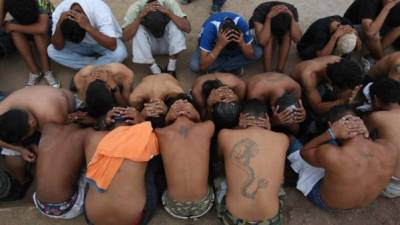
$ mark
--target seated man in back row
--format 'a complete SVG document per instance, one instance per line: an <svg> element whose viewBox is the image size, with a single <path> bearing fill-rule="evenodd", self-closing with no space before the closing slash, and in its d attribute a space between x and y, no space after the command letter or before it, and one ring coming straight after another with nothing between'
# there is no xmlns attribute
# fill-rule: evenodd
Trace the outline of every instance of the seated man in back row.
<svg viewBox="0 0 400 225"><path fill-rule="evenodd" d="M286 154L289 144L289 140L287 136L283 134L270 131L271 127L266 106L262 101L254 99L245 102L237 128L229 130L227 129L221 131L218 136L218 150L220 155L224 157L227 183L227 192L218 208L218 212L222 219L224 225L249 224L272 224L277 225L283 223L283 191L281 191L284 175L284 167ZM217 191L219 201L224 194L221 189ZM216 188L222 185L217 183Z"/></svg>
<svg viewBox="0 0 400 225"><path fill-rule="evenodd" d="M306 99L313 112L321 116L337 105L351 103L361 87L364 76L359 66L354 62L350 60L341 58L337 56L326 56L310 60L304 61L296 65L291 75L292 78L302 85L303 91Z"/></svg>
<svg viewBox="0 0 400 225"><path fill-rule="evenodd" d="M186 219L195 219L201 217L211 210L214 202L214 194L213 189L208 185L210 151L211 139L214 133L214 124L210 121L200 122L200 116L192 104L188 101L184 99L179 99L172 104L166 117L167 127L155 130L160 144L160 151L167 178L167 189L162 198L163 205L166 211L175 218Z"/></svg>
<svg viewBox="0 0 400 225"><path fill-rule="evenodd" d="M194 72L228 72L238 74L242 74L244 70L244 66L248 64L253 63L262 56L262 50L253 43L254 40L249 30L249 26L243 17L231 12L221 12L210 16L204 23L200 32L198 42L198 46L192 56L191 65L191 70Z"/></svg>
<svg viewBox="0 0 400 225"><path fill-rule="evenodd" d="M179 54L186 49L186 40L185 33L189 33L191 29L191 25L186 15L181 9L176 0L140 0L134 2L129 8L125 15L123 27L123 37L126 42L132 39L133 63L148 64L152 74L159 74L163 71L171 74L175 76L177 60ZM153 56L161 54L169 54L169 61L167 66L162 68L159 66Z"/></svg>
<svg viewBox="0 0 400 225"><path fill-rule="evenodd" d="M122 35L122 31L109 6L103 0L63 0L56 8L52 16L52 31L51 44L47 49L49 57L60 64L73 69L80 69L88 65L99 65L117 62L121 62L127 57L127 51L125 46L121 39Z"/></svg>
<svg viewBox="0 0 400 225"><path fill-rule="evenodd" d="M247 82L247 99L257 99L262 101L267 105L272 107L271 126L275 128L287 128L290 133L296 134L299 130L299 124L305 120L306 116L306 112L301 101L301 87L298 83L288 76L284 74L271 72L269 73L265 73L252 76Z"/></svg>
<svg viewBox="0 0 400 225"><path fill-rule="evenodd" d="M200 113L202 119L205 120L209 119L213 120L217 128L217 129L224 128L230 128L236 125L240 111L240 102L245 98L246 92L246 83L235 75L227 73L215 73L213 74L209 74L198 77L193 83L192 89L191 93L195 102L196 106Z"/></svg>
<svg viewBox="0 0 400 225"><path fill-rule="evenodd" d="M283 73L288 57L292 41L296 43L300 41L302 33L298 23L299 16L296 8L291 4L278 1L269 1L262 3L255 8L252 16L249 21L250 27L255 30L256 37L258 42L263 48L264 52L263 63L265 72L269 72L274 71ZM273 55L277 46L279 46L278 54L277 66L273 68L272 64L273 62Z"/></svg>
<svg viewBox="0 0 400 225"><path fill-rule="evenodd" d="M143 122L144 120L138 111L132 107L124 108L117 107L107 113L105 122L112 131L90 131L86 137L84 144L87 167L86 175L89 185L85 200L85 214L88 224L103 225L146 225L155 211L158 198L158 191L154 182L153 172L157 158L152 158L159 154L157 138L149 122Z"/></svg>
<svg viewBox="0 0 400 225"><path fill-rule="evenodd" d="M168 110L168 106L170 106L169 100L181 95L184 95L184 91L177 80L169 74L162 74L158 75L152 75L144 77L131 94L129 98L129 105L134 107L141 112L145 119L152 122L153 127L163 127L165 124L165 116Z"/></svg>
<svg viewBox="0 0 400 225"><path fill-rule="evenodd" d="M394 145L382 139L373 141L368 138L368 132L361 119L355 116L351 106L345 105L340 105L333 108L328 116L329 128L326 132L308 142L304 147L298 141L293 141L289 157L292 164L292 168L299 173L298 189L314 203L319 208L325 210L349 209L365 207L371 204L379 195L384 189L389 182L396 165L398 153Z"/></svg>

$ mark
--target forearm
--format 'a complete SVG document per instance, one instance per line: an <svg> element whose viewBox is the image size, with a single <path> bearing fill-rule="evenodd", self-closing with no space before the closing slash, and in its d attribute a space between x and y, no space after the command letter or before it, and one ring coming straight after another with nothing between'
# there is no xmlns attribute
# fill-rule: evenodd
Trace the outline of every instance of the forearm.
<svg viewBox="0 0 400 225"><path fill-rule="evenodd" d="M337 38L332 35L330 39L323 49L320 49L322 50L316 52L316 55L319 57L331 55L336 45L337 39Z"/></svg>
<svg viewBox="0 0 400 225"><path fill-rule="evenodd" d="M18 146L6 143L7 142L0 141L0 148L5 148L16 151L17 152L21 153L23 148L20 146Z"/></svg>
<svg viewBox="0 0 400 225"><path fill-rule="evenodd" d="M143 20L139 17L137 17L130 25L125 28L124 27L123 34L123 39L124 41L128 41L134 37L142 21Z"/></svg>
<svg viewBox="0 0 400 225"><path fill-rule="evenodd" d="M176 14L171 13L168 15L171 20L175 23L178 28L184 32L189 33L190 33L191 29L191 26L189 21L185 18L174 15Z"/></svg>
<svg viewBox="0 0 400 225"><path fill-rule="evenodd" d="M250 59L254 59L255 58L254 51L254 50L251 44L242 44L240 47L242 51L242 52L246 58Z"/></svg>
<svg viewBox="0 0 400 225"><path fill-rule="evenodd" d="M204 54L206 55L201 55L200 68L200 69L204 71L208 70L209 66L213 64L220 54L223 48L223 47L217 44L211 52Z"/></svg>
<svg viewBox="0 0 400 225"><path fill-rule="evenodd" d="M110 50L115 50L117 47L117 42L116 38L109 37L96 30L95 28L91 26L91 27L86 30L93 38L98 44Z"/></svg>
<svg viewBox="0 0 400 225"><path fill-rule="evenodd" d="M12 30L18 32L28 34L36 35L43 34L47 34L48 32L48 22L39 22L34 24L28 25L22 25L13 23L9 25L12 26Z"/></svg>
<svg viewBox="0 0 400 225"><path fill-rule="evenodd" d="M60 50L64 48L65 44L65 40L62 33L60 26L61 25L57 25L56 29L54 33L51 38L51 42L53 45L55 49Z"/></svg>
<svg viewBox="0 0 400 225"><path fill-rule="evenodd" d="M291 39L296 43L298 43L300 40L302 36L302 32L296 20L292 19L290 33Z"/></svg>
<svg viewBox="0 0 400 225"><path fill-rule="evenodd" d="M258 34L258 40L260 44L264 46L270 41L272 37L271 28L271 21L270 19L266 19L266 21L265 21L262 29Z"/></svg>
<svg viewBox="0 0 400 225"><path fill-rule="evenodd" d="M329 101L321 102L317 104L313 104L312 107L314 111L318 114L323 114L327 113L334 107L338 105L346 103L341 99L338 100L333 101Z"/></svg>
<svg viewBox="0 0 400 225"><path fill-rule="evenodd" d="M383 8L376 19L371 23L369 25L366 29L366 33L368 37L372 38L373 37L379 33L390 11L386 8Z"/></svg>

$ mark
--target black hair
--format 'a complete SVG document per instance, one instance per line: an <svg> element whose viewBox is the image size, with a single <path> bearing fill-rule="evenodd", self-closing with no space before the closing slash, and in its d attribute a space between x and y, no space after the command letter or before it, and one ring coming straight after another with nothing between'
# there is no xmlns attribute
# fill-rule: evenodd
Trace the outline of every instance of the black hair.
<svg viewBox="0 0 400 225"><path fill-rule="evenodd" d="M285 34L290 30L291 22L292 18L290 14L286 13L280 13L272 18L271 21L271 33L275 35L278 39L278 40L280 43L282 39Z"/></svg>
<svg viewBox="0 0 400 225"><path fill-rule="evenodd" d="M262 101L258 99L250 99L243 103L242 109L242 113L247 114L248 114L257 118L266 118L268 114L268 108L266 104Z"/></svg>
<svg viewBox="0 0 400 225"><path fill-rule="evenodd" d="M37 22L39 18L39 8L38 4L36 0L6 0L5 3L5 7L6 9L18 23L25 25L32 24Z"/></svg>
<svg viewBox="0 0 400 225"><path fill-rule="evenodd" d="M295 95L295 94L291 92L287 92L285 93L277 99L276 104L278 107L279 105L279 112L284 111L287 107L292 106L292 105L297 106L298 100Z"/></svg>
<svg viewBox="0 0 400 225"><path fill-rule="evenodd" d="M371 97L376 96L382 103L386 105L394 103L400 103L400 83L397 81L392 79L386 78L384 79L376 82L371 85L370 90L370 95Z"/></svg>
<svg viewBox="0 0 400 225"><path fill-rule="evenodd" d="M72 20L68 18L63 21L62 22L60 26L63 36L66 39L64 40L70 41L74 43L80 43L85 38L86 32L83 28L81 28L77 22Z"/></svg>
<svg viewBox="0 0 400 225"><path fill-rule="evenodd" d="M241 110L241 106L240 106L239 102L231 102L229 103L221 102L214 105L212 113L213 121L215 123L217 130L225 128L232 128L238 124Z"/></svg>
<svg viewBox="0 0 400 225"><path fill-rule="evenodd" d="M26 135L28 134L29 130L29 116L27 112L23 110L17 109L11 109L0 116L0 140L10 144L19 144Z"/></svg>
<svg viewBox="0 0 400 225"><path fill-rule="evenodd" d="M216 79L214 80L208 80L203 83L202 88L202 94L205 99L207 99L209 96L212 90L224 86L224 85L220 80Z"/></svg>
<svg viewBox="0 0 400 225"><path fill-rule="evenodd" d="M223 31L229 31L233 30L239 32L240 32L239 28L237 27L235 23L232 19L228 17L222 22L220 30L221 29ZM239 45L235 42L229 42L226 46L225 48L229 50L233 50L237 48L238 46Z"/></svg>
<svg viewBox="0 0 400 225"><path fill-rule="evenodd" d="M85 101L87 105L88 114L92 117L97 118L106 114L109 110L113 108L116 104L115 100L111 92L107 87L105 82L97 79L89 84L86 93L86 99Z"/></svg>
<svg viewBox="0 0 400 225"><path fill-rule="evenodd" d="M349 104L342 104L333 107L326 116L327 123L328 122L329 122L333 123L337 121L347 115L357 115L353 106Z"/></svg>
<svg viewBox="0 0 400 225"><path fill-rule="evenodd" d="M168 97L164 100L165 105L169 108L177 101L180 100L186 100L192 104L193 104L193 103L192 99L188 97L185 93L181 93L176 96L172 96Z"/></svg>
<svg viewBox="0 0 400 225"><path fill-rule="evenodd" d="M364 75L360 67L354 62L350 60L346 59L341 59L341 61L327 65L327 75L333 86L335 86L343 90L344 89L353 89L358 85L362 84L364 76Z"/></svg>
<svg viewBox="0 0 400 225"><path fill-rule="evenodd" d="M160 117L147 117L146 120L151 122L152 127L155 128L162 128L166 125L165 116L163 115L158 116Z"/></svg>

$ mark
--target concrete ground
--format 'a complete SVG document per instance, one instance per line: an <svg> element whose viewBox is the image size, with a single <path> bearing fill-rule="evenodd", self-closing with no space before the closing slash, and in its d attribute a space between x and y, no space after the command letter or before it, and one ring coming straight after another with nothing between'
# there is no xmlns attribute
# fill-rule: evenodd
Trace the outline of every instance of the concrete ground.
<svg viewBox="0 0 400 225"><path fill-rule="evenodd" d="M288 225L338 225L342 224L357 225L400 225L400 199L394 200L379 198L369 207L362 209L343 212L326 213L316 208L296 190L292 188L286 188L288 196L285 202L284 213L285 220L283 224ZM85 224L83 217L69 221L64 221L49 219L43 216L34 208L29 195L22 201L4 204L0 202L0 225L81 225ZM197 43L197 38L201 25L208 15L211 0L195 0L192 4L182 7L192 24L192 31L188 36L188 50L181 55L178 67L178 79L185 89L189 88L196 75L190 72L189 65L190 57ZM305 0L299 1L287 0L287 2L295 4L299 12L300 18L300 24L303 30L313 21L324 16L339 14L343 14L346 8L351 4L352 0L333 0L329 1L313 0ZM17 53L7 58L0 59L0 91L10 92L23 87L24 83L27 78L28 71L21 58ZM197 221L184 221L173 219L160 208L149 225L215 225L220 224L214 211ZM254 9L263 0L228 0L224 10L237 12L248 19ZM135 0L108 0L117 18L121 21L127 8ZM74 72L53 62L52 69L62 82L62 87L67 87ZM132 64L130 57L125 62L135 73L135 84L139 83L142 77L148 75L149 71L146 66ZM260 63L246 67L244 79L262 71L262 65ZM290 72L291 68L299 61L292 46L292 50L286 72ZM161 57L161 64L166 65L167 57ZM51 1L56 4L59 0ZM131 43L126 44L131 48Z"/></svg>

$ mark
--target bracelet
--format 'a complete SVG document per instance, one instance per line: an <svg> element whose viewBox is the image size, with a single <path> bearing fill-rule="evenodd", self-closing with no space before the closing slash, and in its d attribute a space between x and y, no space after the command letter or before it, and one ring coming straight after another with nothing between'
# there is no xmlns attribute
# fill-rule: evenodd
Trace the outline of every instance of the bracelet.
<svg viewBox="0 0 400 225"><path fill-rule="evenodd" d="M336 140L336 136L332 128L329 128L327 131L329 135L331 138L331 140Z"/></svg>

